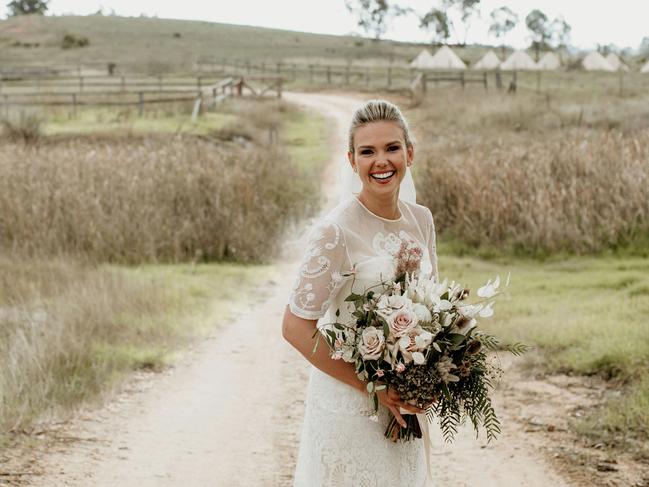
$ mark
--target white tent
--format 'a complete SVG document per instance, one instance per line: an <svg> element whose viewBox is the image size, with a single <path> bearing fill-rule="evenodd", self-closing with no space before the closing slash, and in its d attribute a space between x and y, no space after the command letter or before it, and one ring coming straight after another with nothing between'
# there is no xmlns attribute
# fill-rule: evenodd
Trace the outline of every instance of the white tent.
<svg viewBox="0 0 649 487"><path fill-rule="evenodd" d="M418 69L433 69L431 60L432 62L433 57L427 49L423 49L417 56L410 64L410 67Z"/></svg>
<svg viewBox="0 0 649 487"><path fill-rule="evenodd" d="M517 50L512 53L500 66L502 70L534 70L538 69L536 64L533 60L525 51L521 50Z"/></svg>
<svg viewBox="0 0 649 487"><path fill-rule="evenodd" d="M591 71L616 71L611 65L606 58L604 58L598 51L593 51L586 56L582 61L582 65L586 70Z"/></svg>
<svg viewBox="0 0 649 487"><path fill-rule="evenodd" d="M447 46L442 46L433 56L431 62L433 66L431 69L466 69L466 64Z"/></svg>
<svg viewBox="0 0 649 487"><path fill-rule="evenodd" d="M493 50L490 50L477 62L473 65L473 69L486 70L490 70L497 69L501 65L501 61L498 57Z"/></svg>
<svg viewBox="0 0 649 487"><path fill-rule="evenodd" d="M642 66L640 70L641 73L645 73L649 74L649 61L647 61L647 63Z"/></svg>
<svg viewBox="0 0 649 487"><path fill-rule="evenodd" d="M547 52L540 59L537 64L538 69L545 70L556 70L561 67L561 63L558 56L552 52Z"/></svg>
<svg viewBox="0 0 649 487"><path fill-rule="evenodd" d="M606 59L613 68L617 71L621 70L624 71L629 71L629 69L627 65L623 63L619 57L615 54L615 53L611 52L606 56Z"/></svg>

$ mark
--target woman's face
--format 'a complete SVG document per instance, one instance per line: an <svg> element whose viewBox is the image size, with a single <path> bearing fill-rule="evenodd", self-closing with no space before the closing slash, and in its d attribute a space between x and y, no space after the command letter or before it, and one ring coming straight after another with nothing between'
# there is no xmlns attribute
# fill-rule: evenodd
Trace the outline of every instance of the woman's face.
<svg viewBox="0 0 649 487"><path fill-rule="evenodd" d="M406 146L404 134L402 129L396 121L379 121L366 124L356 129L354 133L354 152L348 152L348 158L353 170L356 169L362 183L363 191L377 197L392 196L398 191L401 182L405 176L406 168L412 163L414 156L414 148Z"/></svg>

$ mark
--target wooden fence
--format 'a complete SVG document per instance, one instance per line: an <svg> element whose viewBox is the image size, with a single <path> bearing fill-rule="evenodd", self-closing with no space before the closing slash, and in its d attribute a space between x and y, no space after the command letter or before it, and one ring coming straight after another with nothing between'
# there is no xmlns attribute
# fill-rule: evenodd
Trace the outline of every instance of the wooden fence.
<svg viewBox="0 0 649 487"><path fill-rule="evenodd" d="M142 116L146 105L182 102L194 102L194 113L208 105L212 108L226 99L235 96L251 96L260 97L272 92L281 98L283 83L283 78L274 76L253 76L237 79L230 77L218 80L206 77L199 76L182 80L178 78L163 82L161 77L154 79L120 79L118 83L105 82L104 77L94 77L92 83L80 83L78 78L48 78L12 80L8 88L6 80L2 83L3 89L0 93L0 101L6 117L10 107L69 107L71 115L76 115L79 107L104 107L137 106L139 115ZM71 79L76 82L70 84Z"/></svg>

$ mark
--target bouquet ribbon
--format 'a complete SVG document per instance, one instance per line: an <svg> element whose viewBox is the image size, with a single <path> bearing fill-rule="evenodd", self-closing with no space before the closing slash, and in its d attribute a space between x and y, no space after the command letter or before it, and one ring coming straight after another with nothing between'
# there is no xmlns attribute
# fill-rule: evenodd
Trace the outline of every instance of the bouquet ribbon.
<svg viewBox="0 0 649 487"><path fill-rule="evenodd" d="M426 458L427 476L427 483L432 484L431 457L430 459L431 447L431 441L429 431L429 426L426 414L425 413L416 415L422 432L422 439L424 443L425 453Z"/></svg>
<svg viewBox="0 0 649 487"><path fill-rule="evenodd" d="M426 461L427 473L427 483L431 486L433 480L432 476L431 461L430 455L431 451L431 440L428 421L425 413L417 414L416 415L422 434L422 439L424 444ZM399 408L401 414L414 414L410 412L401 408Z"/></svg>

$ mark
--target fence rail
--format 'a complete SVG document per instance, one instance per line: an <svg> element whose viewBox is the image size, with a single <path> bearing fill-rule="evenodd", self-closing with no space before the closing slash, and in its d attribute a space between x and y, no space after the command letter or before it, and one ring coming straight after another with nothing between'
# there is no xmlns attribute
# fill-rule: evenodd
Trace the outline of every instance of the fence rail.
<svg viewBox="0 0 649 487"><path fill-rule="evenodd" d="M59 91L40 91L4 93L0 94L0 100L6 117L10 107L56 107L69 106L72 115L76 115L78 107L94 107L137 106L139 114L143 115L145 105L184 102L194 102L194 114L198 114L208 101L212 108L226 99L235 96L244 96L248 94L257 97L261 97L274 90L278 98L282 95L283 78L275 76L251 76L246 78L237 78L229 77L204 85L201 77L197 77L198 82L194 88L186 84L184 89L176 88L168 89L168 84L159 90L142 90L132 89L138 85L131 84L127 90ZM254 85L261 82L261 86Z"/></svg>

